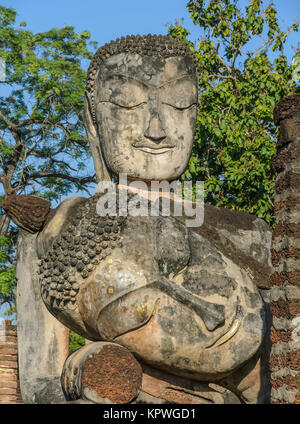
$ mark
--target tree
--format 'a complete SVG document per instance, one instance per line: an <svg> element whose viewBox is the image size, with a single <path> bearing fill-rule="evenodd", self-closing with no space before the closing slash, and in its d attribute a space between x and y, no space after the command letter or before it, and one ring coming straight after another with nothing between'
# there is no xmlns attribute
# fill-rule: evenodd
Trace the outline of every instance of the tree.
<svg viewBox="0 0 300 424"><path fill-rule="evenodd" d="M10 315L16 311L15 302L15 257L15 250L17 234L17 228L11 228L7 236L0 236L0 300L0 306L5 304L9 307L6 311L6 315Z"/></svg>
<svg viewBox="0 0 300 424"><path fill-rule="evenodd" d="M292 66L293 69L292 76L293 81L296 83L296 92L300 92L300 83L299 85L300 79L300 43L298 43L298 46L295 55L293 59Z"/></svg>
<svg viewBox="0 0 300 424"><path fill-rule="evenodd" d="M5 195L16 194L30 194L42 197L55 202L62 196L76 190L84 190L88 192L89 184L96 183L95 175L87 173L86 166L89 157L88 144L85 135L81 113L83 106L83 97L85 86L86 72L82 64L86 60L91 58L95 43L89 41L90 35L87 30L78 35L71 26L35 34L26 29L26 23L22 21L18 27L16 21L16 11L0 6L0 55L2 66L5 62L5 76L2 68L0 105L0 180L2 191L0 201ZM17 229L13 227L3 210L0 210L0 305L6 302L13 304L15 284L14 280L15 246Z"/></svg>
<svg viewBox="0 0 300 424"><path fill-rule="evenodd" d="M85 339L81 336L72 331L70 331L69 346L69 353L70 353L80 348L85 345Z"/></svg>
<svg viewBox="0 0 300 424"><path fill-rule="evenodd" d="M262 0L249 0L246 8L238 7L238 0L191 0L186 3L193 23L199 27L201 38L196 45L187 39L190 32L179 23L169 26L169 34L188 43L198 62L200 75L199 103L196 135L193 152L188 169L182 178L187 179L204 181L206 202L216 205L251 213L266 220L269 224L273 225L273 211L274 177L271 164L276 150L277 129L273 122L273 111L275 103L286 95L292 94L297 87L297 82L292 80L292 70L282 50L289 32L298 30L298 25L294 24L285 33L279 28L277 12L271 2L264 7Z"/></svg>

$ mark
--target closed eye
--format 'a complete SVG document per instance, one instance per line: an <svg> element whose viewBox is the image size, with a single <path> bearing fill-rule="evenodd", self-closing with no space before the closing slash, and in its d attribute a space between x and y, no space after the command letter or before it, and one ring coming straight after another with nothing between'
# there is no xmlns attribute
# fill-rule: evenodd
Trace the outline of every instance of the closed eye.
<svg viewBox="0 0 300 424"><path fill-rule="evenodd" d="M119 107L123 109L125 109L132 110L141 106L142 105L146 104L148 102L142 102L131 106L122 104L116 102L110 101L101 101L98 103L109 103Z"/></svg>
<svg viewBox="0 0 300 424"><path fill-rule="evenodd" d="M197 105L197 103L193 103L187 106L182 107L181 105L181 107L177 105L165 102L163 102L161 103L171 107L175 109L182 110L188 110L192 108L192 107Z"/></svg>

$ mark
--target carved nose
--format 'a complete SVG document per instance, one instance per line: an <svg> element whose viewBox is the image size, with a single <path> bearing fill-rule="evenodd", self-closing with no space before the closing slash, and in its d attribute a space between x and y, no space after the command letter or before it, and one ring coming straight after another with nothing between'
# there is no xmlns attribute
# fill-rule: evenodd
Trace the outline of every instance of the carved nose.
<svg viewBox="0 0 300 424"><path fill-rule="evenodd" d="M148 138L152 140L157 143L161 142L165 137L166 139L166 134L164 130L161 122L158 115L157 114L153 116L149 119L149 124L144 134L146 138Z"/></svg>

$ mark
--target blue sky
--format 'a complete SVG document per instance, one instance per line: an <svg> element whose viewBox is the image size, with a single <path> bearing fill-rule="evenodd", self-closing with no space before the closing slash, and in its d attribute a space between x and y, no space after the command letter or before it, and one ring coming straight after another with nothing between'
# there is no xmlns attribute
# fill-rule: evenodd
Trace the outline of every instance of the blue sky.
<svg viewBox="0 0 300 424"><path fill-rule="evenodd" d="M184 18L185 26L191 30L191 41L196 40L200 34L197 27L192 24L186 6L188 0L115 0L111 1L103 0L53 0L49 1L31 0L0 0L1 5L15 9L18 13L19 19L27 22L29 29L35 32L43 32L54 27L61 27L66 24L74 26L77 31L90 30L92 40L96 41L101 45L123 35L156 33L167 34L167 23L174 23L176 19ZM300 20L300 0L273 0L279 12L280 22L284 30L296 20ZM296 46L300 38L298 32L288 38L286 53L290 61L293 53L291 46ZM248 0L241 0L240 4L245 4Z"/></svg>
<svg viewBox="0 0 300 424"><path fill-rule="evenodd" d="M191 31L191 40L194 41L200 37L199 29L192 24L186 6L187 0L115 0L111 1L103 0L53 0L49 1L33 0L0 0L0 5L15 9L18 14L18 22L26 20L28 29L34 32L44 32L54 27L58 28L67 25L74 26L77 32L88 30L91 34L91 39L98 42L99 46L116 38L124 35L139 34L166 34L168 25L184 17L184 26ZM273 0L278 10L279 18L282 29L286 30L289 25L300 19L300 0ZM285 52L290 62L294 54L292 46L296 47L300 39L299 33L293 33L288 38ZM248 0L241 0L240 4L245 4ZM4 310L0 308L0 317Z"/></svg>

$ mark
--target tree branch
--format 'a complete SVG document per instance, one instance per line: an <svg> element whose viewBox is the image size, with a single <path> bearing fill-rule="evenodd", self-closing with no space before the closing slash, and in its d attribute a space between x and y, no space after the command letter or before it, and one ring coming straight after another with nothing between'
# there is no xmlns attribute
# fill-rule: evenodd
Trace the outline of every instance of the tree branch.
<svg viewBox="0 0 300 424"><path fill-rule="evenodd" d="M210 77L214 78L227 79L236 80L236 78L230 75L230 76L223 75L219 74L211 74L207 77L210 78Z"/></svg>
<svg viewBox="0 0 300 424"><path fill-rule="evenodd" d="M54 159L52 156L50 159L51 164L52 163L56 163L61 164L68 167L71 170L75 172L77 171L77 170L73 168L67 163L61 160Z"/></svg>
<svg viewBox="0 0 300 424"><path fill-rule="evenodd" d="M17 130L17 126L14 124L0 111L0 116L5 123L6 123L9 128L10 129L15 131Z"/></svg>
<svg viewBox="0 0 300 424"><path fill-rule="evenodd" d="M96 183L96 179L95 175L86 177L73 177L66 174L56 172L52 172L48 171L50 172L39 172L28 175L25 176L25 180L28 181L32 179L41 178L45 178L54 177L68 180L69 181L82 185L90 182L92 183Z"/></svg>
<svg viewBox="0 0 300 424"><path fill-rule="evenodd" d="M268 40L265 40L263 44L253 51L249 56L252 56L257 52L273 43L275 40L279 38L280 34L276 34L274 37ZM292 26L287 32L286 35L289 35L293 30Z"/></svg>
<svg viewBox="0 0 300 424"><path fill-rule="evenodd" d="M226 63L218 53L217 56L217 57L220 62L224 65L229 73L232 74L232 70Z"/></svg>

